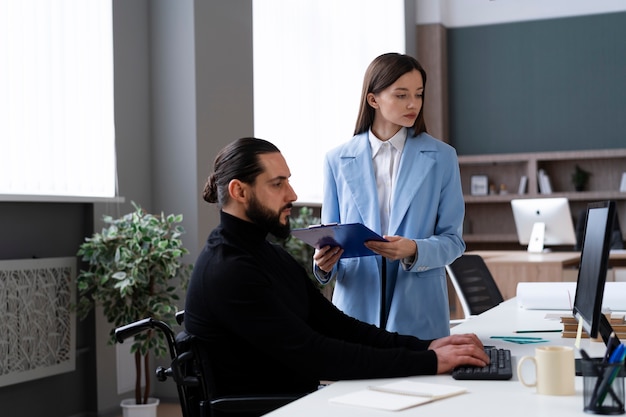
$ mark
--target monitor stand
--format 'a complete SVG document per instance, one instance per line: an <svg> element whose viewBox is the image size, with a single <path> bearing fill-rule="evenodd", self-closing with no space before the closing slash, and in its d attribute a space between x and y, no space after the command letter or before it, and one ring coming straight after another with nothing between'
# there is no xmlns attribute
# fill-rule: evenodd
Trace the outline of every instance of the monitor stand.
<svg viewBox="0 0 626 417"><path fill-rule="evenodd" d="M530 253L542 253L544 248L545 223L541 222L535 222L533 226L527 250Z"/></svg>
<svg viewBox="0 0 626 417"><path fill-rule="evenodd" d="M601 314L598 332L602 339L608 350L612 352L621 342L617 336L614 336L611 340L610 337L611 333L614 331L609 321L606 317L605 314ZM608 346L610 342L611 346Z"/></svg>

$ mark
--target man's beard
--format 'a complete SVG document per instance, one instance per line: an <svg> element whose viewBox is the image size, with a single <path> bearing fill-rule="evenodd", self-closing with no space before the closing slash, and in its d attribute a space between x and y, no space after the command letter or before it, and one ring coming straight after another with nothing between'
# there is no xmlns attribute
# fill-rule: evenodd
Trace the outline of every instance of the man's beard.
<svg viewBox="0 0 626 417"><path fill-rule="evenodd" d="M285 239L290 236L291 230L290 224L288 216L286 219L286 224L282 224L280 221L280 213L282 209L277 213L274 213L266 207L261 204L254 194L250 198L248 207L246 209L246 215L250 220L276 237L280 239ZM289 203L283 208L291 208L293 204Z"/></svg>

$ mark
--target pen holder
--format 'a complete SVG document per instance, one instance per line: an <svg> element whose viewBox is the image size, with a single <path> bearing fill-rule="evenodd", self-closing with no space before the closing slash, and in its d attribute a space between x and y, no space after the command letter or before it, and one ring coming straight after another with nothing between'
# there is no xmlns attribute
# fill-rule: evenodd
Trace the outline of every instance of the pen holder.
<svg viewBox="0 0 626 417"><path fill-rule="evenodd" d="M617 415L625 413L624 402L625 395L624 388L624 377L626 373L624 369L624 362L614 363L604 363L601 358L582 359L583 391L584 411L591 414L610 415Z"/></svg>

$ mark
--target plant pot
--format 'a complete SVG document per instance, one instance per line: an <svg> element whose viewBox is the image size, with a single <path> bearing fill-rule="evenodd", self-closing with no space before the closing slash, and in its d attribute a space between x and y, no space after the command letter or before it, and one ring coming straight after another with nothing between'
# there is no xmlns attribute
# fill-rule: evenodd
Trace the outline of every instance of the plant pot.
<svg viewBox="0 0 626 417"><path fill-rule="evenodd" d="M136 404L134 398L122 400L121 405L123 412L123 417L157 417L157 407L160 401L158 398L148 398L148 404Z"/></svg>

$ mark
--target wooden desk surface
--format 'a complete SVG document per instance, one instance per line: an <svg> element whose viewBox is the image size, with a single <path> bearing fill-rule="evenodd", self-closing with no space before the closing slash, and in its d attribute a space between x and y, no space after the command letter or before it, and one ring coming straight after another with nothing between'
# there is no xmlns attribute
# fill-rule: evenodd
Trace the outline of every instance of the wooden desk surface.
<svg viewBox="0 0 626 417"><path fill-rule="evenodd" d="M556 252L534 253L530 253L526 251L475 251L473 252L467 252L482 256L485 262L494 263L540 263L567 266L574 265L578 265L580 257L580 252Z"/></svg>
<svg viewBox="0 0 626 417"><path fill-rule="evenodd" d="M609 255L609 266L612 267L626 267L626 250L612 250Z"/></svg>
<svg viewBox="0 0 626 417"><path fill-rule="evenodd" d="M556 252L530 253L526 251L471 251L470 254L477 254L483 257L505 300L515 297L518 282L572 282L577 280L577 270L580 260L580 252ZM626 251L612 251L609 260L609 267L615 267L626 266ZM610 277L609 281L614 280Z"/></svg>
<svg viewBox="0 0 626 417"><path fill-rule="evenodd" d="M566 252L556 252L530 253L526 251L470 251L469 254L479 254L487 263L487 260L492 263L531 263L535 262L548 263L559 263L565 266L577 266L580 259L580 252L576 251ZM609 257L609 266L612 267L626 266L626 250L611 250Z"/></svg>
<svg viewBox="0 0 626 417"><path fill-rule="evenodd" d="M472 253L482 256L505 300L515 297L518 282L560 282L576 280L577 274L573 272L579 263L580 252L558 252L530 253L526 251L477 251Z"/></svg>

